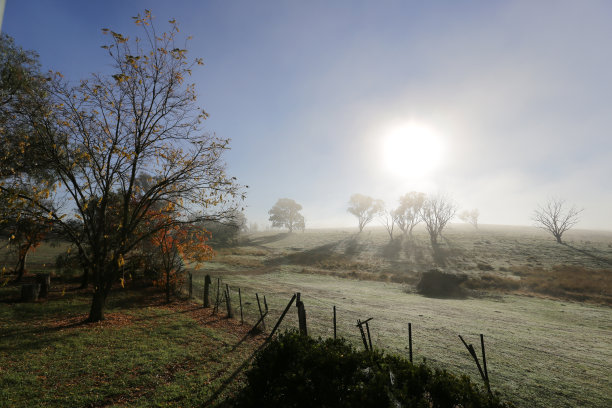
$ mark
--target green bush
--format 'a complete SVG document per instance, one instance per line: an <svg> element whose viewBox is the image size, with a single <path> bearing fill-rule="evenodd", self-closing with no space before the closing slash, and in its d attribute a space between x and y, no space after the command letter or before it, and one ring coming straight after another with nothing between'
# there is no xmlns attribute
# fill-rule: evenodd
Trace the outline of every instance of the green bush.
<svg viewBox="0 0 612 408"><path fill-rule="evenodd" d="M424 364L414 365L400 357L376 352L357 351L344 340L325 340L309 338L294 332L287 332L272 342L256 356L252 368L246 373L247 385L235 401L235 406L242 407L433 407L507 407L512 406L501 402L497 396L490 396L480 390L465 376L457 377L443 370L433 370Z"/></svg>

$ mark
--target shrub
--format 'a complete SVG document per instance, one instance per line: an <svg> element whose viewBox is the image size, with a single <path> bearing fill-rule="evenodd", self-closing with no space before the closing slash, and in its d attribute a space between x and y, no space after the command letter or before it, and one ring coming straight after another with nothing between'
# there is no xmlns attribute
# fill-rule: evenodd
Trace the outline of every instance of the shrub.
<svg viewBox="0 0 612 408"><path fill-rule="evenodd" d="M464 290L460 285L468 278L464 275L461 275L444 272L437 269L433 269L422 273L421 278L416 287L417 292L426 296L437 297L462 297L465 295Z"/></svg>
<svg viewBox="0 0 612 408"><path fill-rule="evenodd" d="M499 401L498 395L490 396L479 389L465 376L457 377L444 370L433 370L424 364L415 365L398 356L386 355L378 351L357 351L343 339L316 340L292 331L281 335L257 355L251 369L246 373L247 385L235 401L237 407L361 407L415 406L440 407L462 406L467 407L507 407L512 406Z"/></svg>

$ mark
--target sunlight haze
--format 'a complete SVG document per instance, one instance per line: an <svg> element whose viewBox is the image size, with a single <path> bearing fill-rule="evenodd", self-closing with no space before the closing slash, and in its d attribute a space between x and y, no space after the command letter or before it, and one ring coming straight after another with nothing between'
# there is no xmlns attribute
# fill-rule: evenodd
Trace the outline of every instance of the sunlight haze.
<svg viewBox="0 0 612 408"><path fill-rule="evenodd" d="M612 105L611 1L418 2L414 1L334 2L239 1L235 2L183 1L177 4L160 1L7 1L2 29L22 47L38 51L43 68L62 72L68 80L75 82L93 72L107 71L101 28L107 27L128 36L135 32L129 17L150 8L161 30L172 17L176 19L183 34L194 36L187 46L191 56L202 57L206 66L193 72L199 104L210 114L205 129L231 141L231 151L225 156L230 174L249 187L245 203L247 219L265 229L269 210L279 198L289 197L302 205L307 227L355 227L354 217L346 212L350 195L360 193L384 200L389 207L397 206L399 197L407 192L444 193L455 199L460 209L479 208L483 224L532 225L533 210L552 195L584 209L578 228L611 230L612 180Z"/></svg>

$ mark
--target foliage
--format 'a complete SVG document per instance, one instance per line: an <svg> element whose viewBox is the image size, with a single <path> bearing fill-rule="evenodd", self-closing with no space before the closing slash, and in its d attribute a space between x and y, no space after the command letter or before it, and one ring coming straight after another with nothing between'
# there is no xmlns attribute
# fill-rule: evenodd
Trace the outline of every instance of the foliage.
<svg viewBox="0 0 612 408"><path fill-rule="evenodd" d="M454 406L477 407L506 407L511 405L501 402L497 396L490 397L481 391L465 376L458 377L444 370L433 370L423 363L417 366L398 356L386 355L378 351L358 351L343 339L315 339L292 332L282 334L257 355L252 367L247 373L247 385L237 400L236 406L243 407L378 407L409 406L447 407Z"/></svg>
<svg viewBox="0 0 612 408"><path fill-rule="evenodd" d="M358 222L359 232L361 232L365 226L383 211L384 203L380 200L375 199L371 197L360 194L353 194L349 201L349 208L346 210L358 218Z"/></svg>
<svg viewBox="0 0 612 408"><path fill-rule="evenodd" d="M416 287L418 293L428 296L435 297L460 297L464 296L464 290L460 285L468 279L465 275L459 275L441 271L437 269L432 269L422 273L421 277Z"/></svg>
<svg viewBox="0 0 612 408"><path fill-rule="evenodd" d="M168 226L157 230L150 237L151 243L156 250L150 255L156 260L153 261L165 277L166 302L170 302L170 291L178 287L182 281L182 273L184 265L188 261L195 262L197 269L201 263L212 258L213 254L212 248L206 244L210 237L210 233L195 226L181 226L168 220L160 220L156 218L165 218L169 216L158 211L151 211L147 220L155 225L163 224ZM161 283L159 279L154 282L158 287Z"/></svg>
<svg viewBox="0 0 612 408"><path fill-rule="evenodd" d="M37 206L78 249L84 263L91 272L95 289L93 296L89 321L103 320L104 303L112 287L119 280L121 267L129 253L138 247L139 243L158 231L221 216L227 209L224 205L241 196L241 188L226 174L222 155L230 142L202 132L202 122L208 115L196 105L195 87L185 83L194 66L203 64L200 59L189 60L185 49L179 45L178 28L174 20L170 22L171 30L165 33L157 33L153 26L151 13L147 10L144 15L135 18L135 24L141 28L144 37L131 40L125 36L107 29L102 31L110 37L110 43L104 46L111 60L114 73L110 75L95 75L76 86L69 86L58 73L48 85L53 104L52 109L41 105L38 115L32 115L33 127L51 176L38 185L31 171L14 172L0 189L13 194L12 201ZM142 228L151 208L171 216L157 219L157 224ZM83 228L76 229L69 221L75 218L83 222ZM26 191L15 187L28 185Z"/></svg>
<svg viewBox="0 0 612 408"><path fill-rule="evenodd" d="M15 174L25 171L40 178L45 176L44 170L46 166L44 156L40 154L41 140L36 138L34 127L36 123L41 117L41 109L48 107L49 102L48 93L48 79L41 74L37 54L32 51L24 50L15 44L14 40L6 34L0 34L0 167L0 179L10 178Z"/></svg>
<svg viewBox="0 0 612 408"><path fill-rule="evenodd" d="M416 192L413 191L400 197L400 204L394 212L397 218L397 224L404 235L408 234L411 238L414 227L421 221L421 214L420 212L423 206L426 197L424 193Z"/></svg>
<svg viewBox="0 0 612 408"><path fill-rule="evenodd" d="M269 219L272 223L272 228L287 228L291 234L294 229L303 230L305 229L305 223L303 215L299 213L302 209L302 206L293 200L286 198L280 198L268 213L270 215Z"/></svg>
<svg viewBox="0 0 612 408"><path fill-rule="evenodd" d="M580 219L579 216L583 209L578 209L574 206L566 210L564 200L557 198L553 198L548 200L545 204L535 211L533 218L537 226L551 233L555 238L558 243L563 243L562 239L562 235L568 230L578 223Z"/></svg>

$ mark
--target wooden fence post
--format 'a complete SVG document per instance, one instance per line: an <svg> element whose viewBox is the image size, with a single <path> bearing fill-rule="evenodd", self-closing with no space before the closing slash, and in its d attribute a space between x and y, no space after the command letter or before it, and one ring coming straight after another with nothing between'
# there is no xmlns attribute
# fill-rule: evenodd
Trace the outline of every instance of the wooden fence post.
<svg viewBox="0 0 612 408"><path fill-rule="evenodd" d="M334 304L333 309L333 325L334 341L337 337L337 333L336 316L336 307Z"/></svg>
<svg viewBox="0 0 612 408"><path fill-rule="evenodd" d="M477 366L479 372L483 381L485 384L490 395L491 395L491 391L488 379L488 375L485 375L484 371L482 369L477 356L474 348L472 344L467 344L464 340L460 334L459 337L466 348L474 360ZM482 339L483 350L484 348L484 340Z"/></svg>
<svg viewBox="0 0 612 408"><path fill-rule="evenodd" d="M213 312L213 314L216 314L218 311L219 306L220 284L220 278L217 278L217 290L215 304Z"/></svg>
<svg viewBox="0 0 612 408"><path fill-rule="evenodd" d="M239 286L238 290L239 294L239 298L240 312L241 324L245 323L244 322L243 317L243 309L241 295L241 290Z"/></svg>
<svg viewBox="0 0 612 408"><path fill-rule="evenodd" d="M357 322L357 327L359 328L362 340L366 351L368 351L368 344L365 335L362 325L362 323L360 319L358 319Z"/></svg>
<svg viewBox="0 0 612 408"><path fill-rule="evenodd" d="M258 293L256 293L256 297L260 314L260 315L262 322L263 330L266 330L264 315L263 310L262 312L261 304L259 298Z"/></svg>
<svg viewBox="0 0 612 408"><path fill-rule="evenodd" d="M193 287L193 276L191 272L189 272L188 275L188 283L189 299L193 298L192 297Z"/></svg>
<svg viewBox="0 0 612 408"><path fill-rule="evenodd" d="M298 291L297 295L297 299L296 304L298 311L298 318L299 328L300 334L305 335L307 335L306 312L305 311L304 303L301 301L300 297L300 293Z"/></svg>
<svg viewBox="0 0 612 408"><path fill-rule="evenodd" d="M280 325L286 314L290 308L296 298L296 294L294 294L283 312L272 330L270 334L266 340L266 342L270 340Z"/></svg>
<svg viewBox="0 0 612 408"><path fill-rule="evenodd" d="M411 323L408 323L409 339L409 359L411 363L413 363L413 359L412 340L412 336Z"/></svg>
<svg viewBox="0 0 612 408"><path fill-rule="evenodd" d="M230 291L229 286L230 285L226 284L225 293L226 300L227 316L228 318L232 318L234 317L233 310L231 304Z"/></svg>
<svg viewBox="0 0 612 408"><path fill-rule="evenodd" d="M211 279L210 275L207 274L205 277L204 287L203 302L203 307L206 308L210 307L209 290L210 292Z"/></svg>
<svg viewBox="0 0 612 408"><path fill-rule="evenodd" d="M483 365L486 382L487 388L490 395L491 393L490 386L487 368L486 357L485 351L484 338L483 334L480 334L481 344L482 353L483 361Z"/></svg>

